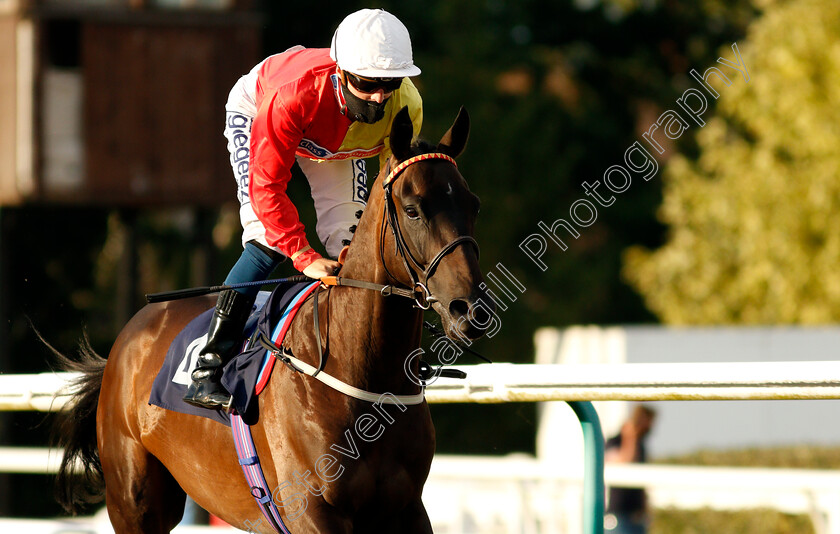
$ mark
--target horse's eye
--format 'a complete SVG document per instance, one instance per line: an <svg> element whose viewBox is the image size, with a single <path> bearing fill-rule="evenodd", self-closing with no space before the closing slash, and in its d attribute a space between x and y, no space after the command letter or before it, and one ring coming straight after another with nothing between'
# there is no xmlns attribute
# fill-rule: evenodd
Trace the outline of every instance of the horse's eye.
<svg viewBox="0 0 840 534"><path fill-rule="evenodd" d="M405 212L407 216L411 219L419 219L419 214L416 208L410 206L405 208Z"/></svg>

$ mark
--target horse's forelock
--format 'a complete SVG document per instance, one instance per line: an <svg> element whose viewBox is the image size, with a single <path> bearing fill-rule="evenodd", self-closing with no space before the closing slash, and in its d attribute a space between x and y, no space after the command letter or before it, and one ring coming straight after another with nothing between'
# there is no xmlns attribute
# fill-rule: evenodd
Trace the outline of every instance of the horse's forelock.
<svg viewBox="0 0 840 534"><path fill-rule="evenodd" d="M437 151L437 146L430 143L422 139L416 139L411 145L412 156L428 153L435 152Z"/></svg>

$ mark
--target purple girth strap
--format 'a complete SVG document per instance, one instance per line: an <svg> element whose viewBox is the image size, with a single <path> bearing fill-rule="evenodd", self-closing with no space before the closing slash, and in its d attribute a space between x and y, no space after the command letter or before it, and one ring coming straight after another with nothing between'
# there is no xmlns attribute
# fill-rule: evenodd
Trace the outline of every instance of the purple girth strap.
<svg viewBox="0 0 840 534"><path fill-rule="evenodd" d="M231 417L231 426L237 455L244 474L252 495L256 501L260 510L265 518L275 531L282 534L290 534L273 500L262 470L249 426L244 423L239 415L234 413Z"/></svg>

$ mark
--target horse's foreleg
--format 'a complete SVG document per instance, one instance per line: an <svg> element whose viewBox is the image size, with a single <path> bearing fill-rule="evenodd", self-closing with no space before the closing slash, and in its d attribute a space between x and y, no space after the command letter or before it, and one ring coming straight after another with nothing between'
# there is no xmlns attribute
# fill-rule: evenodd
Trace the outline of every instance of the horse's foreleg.
<svg viewBox="0 0 840 534"><path fill-rule="evenodd" d="M336 534L351 534L362 531L354 530L353 521L323 500L310 496L302 513L299 509L295 514L296 519L286 519L286 525L292 534L321 534L325 533Z"/></svg>
<svg viewBox="0 0 840 534"><path fill-rule="evenodd" d="M122 534L162 534L170 532L180 520L183 514L185 499L185 493L162 464L138 443L124 439L118 451L101 451L101 455L106 485L106 505L110 520L116 532Z"/></svg>
<svg viewBox="0 0 840 534"><path fill-rule="evenodd" d="M381 506L372 505L358 513L351 532L356 533L362 533L375 532L379 534L433 534L432 526L422 501L418 498L410 503L401 510L395 512L385 504Z"/></svg>
<svg viewBox="0 0 840 534"><path fill-rule="evenodd" d="M407 506L400 516L398 528L395 532L403 534L432 534L433 531L430 520L424 505L420 499L418 499Z"/></svg>

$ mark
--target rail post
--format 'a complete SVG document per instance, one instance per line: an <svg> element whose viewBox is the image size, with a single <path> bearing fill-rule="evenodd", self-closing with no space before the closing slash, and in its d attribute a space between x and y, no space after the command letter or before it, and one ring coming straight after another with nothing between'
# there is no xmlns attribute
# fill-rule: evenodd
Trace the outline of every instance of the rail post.
<svg viewBox="0 0 840 534"><path fill-rule="evenodd" d="M604 474L604 440L599 418L591 402L585 401L572 401L568 403L578 417L582 427L584 442L583 516L583 534L603 534L604 524L604 501L605 497Z"/></svg>

